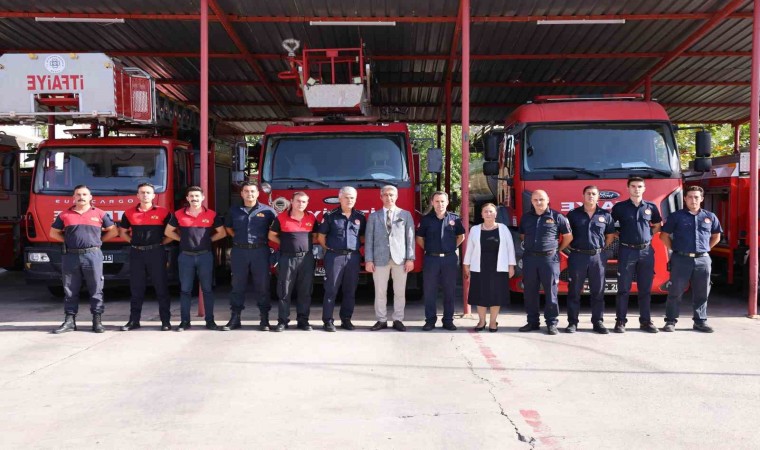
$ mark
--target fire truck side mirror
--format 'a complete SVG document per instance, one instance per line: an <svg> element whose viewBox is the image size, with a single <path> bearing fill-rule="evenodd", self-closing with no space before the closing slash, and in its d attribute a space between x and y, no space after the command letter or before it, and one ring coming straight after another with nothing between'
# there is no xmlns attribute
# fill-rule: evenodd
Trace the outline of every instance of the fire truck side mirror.
<svg viewBox="0 0 760 450"><path fill-rule="evenodd" d="M443 167L443 154L442 149L438 148L430 148L427 153L427 169L428 173L433 173L438 174L442 173Z"/></svg>
<svg viewBox="0 0 760 450"><path fill-rule="evenodd" d="M695 140L696 146L695 152L697 158L710 157L711 155L711 133L706 131L697 131Z"/></svg>
<svg viewBox="0 0 760 450"><path fill-rule="evenodd" d="M487 161L483 163L483 174L486 176L495 176L499 174L499 165L498 161Z"/></svg>
<svg viewBox="0 0 760 450"><path fill-rule="evenodd" d="M498 161L499 155L499 147L500 139L504 135L500 133L490 133L485 137L484 156L485 161Z"/></svg>
<svg viewBox="0 0 760 450"><path fill-rule="evenodd" d="M712 167L712 158L703 158L699 157L694 160L694 172L709 172Z"/></svg>
<svg viewBox="0 0 760 450"><path fill-rule="evenodd" d="M245 142L240 143L236 144L233 155L233 171L245 171L247 166L247 162L248 148Z"/></svg>
<svg viewBox="0 0 760 450"><path fill-rule="evenodd" d="M2 189L7 192L14 191L14 183L13 168L15 161L15 153L6 153L2 159Z"/></svg>

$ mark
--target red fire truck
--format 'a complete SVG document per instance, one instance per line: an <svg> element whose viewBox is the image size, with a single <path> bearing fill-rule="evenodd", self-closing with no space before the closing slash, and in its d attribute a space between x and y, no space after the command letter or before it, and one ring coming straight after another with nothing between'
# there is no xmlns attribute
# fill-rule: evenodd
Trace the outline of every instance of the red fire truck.
<svg viewBox="0 0 760 450"><path fill-rule="evenodd" d="M691 170L687 173L685 184L701 186L705 190L703 207L715 213L725 231L721 236L721 241L710 251L713 262L713 278L724 281L728 284L746 284L748 271L747 262L749 246L749 210L748 206L750 196L749 152L712 158L712 169L703 173Z"/></svg>
<svg viewBox="0 0 760 450"><path fill-rule="evenodd" d="M29 174L21 168L20 161L23 155L19 148L15 137L0 132L0 250L0 268L9 269L17 269L21 267L22 263L23 248L25 244L24 221L26 209L28 205L28 188Z"/></svg>
<svg viewBox="0 0 760 450"><path fill-rule="evenodd" d="M268 201L277 211L285 208L294 191L306 191L310 197L309 208L319 219L323 213L339 206L338 191L342 186L352 186L358 190L357 208L367 213L382 207L379 192L383 185L395 185L399 193L397 205L411 212L417 222L422 208L420 182L421 178L419 156L413 149L407 125L400 123L379 123L377 118L370 116L370 81L369 64L365 64L363 48L331 49L304 49L300 58L294 56L299 43L292 41L283 44L289 51L291 70L280 74L280 78L294 81L313 116L294 119L295 126L271 125L266 128L257 156L259 160L259 179L262 189L262 201ZM420 272L422 258L418 253L414 272ZM324 269L319 261L315 275L324 276ZM413 287L418 281L416 276L409 279L408 287Z"/></svg>
<svg viewBox="0 0 760 450"><path fill-rule="evenodd" d="M673 127L663 107L634 94L608 96L576 97L544 96L518 108L507 118L504 130L490 132L484 138L484 164L471 175L475 211L486 201L496 201L505 208L506 221L512 226L515 241L520 242L516 230L522 214L531 208L530 195L538 188L549 194L551 207L565 214L581 204L583 186L596 185L600 191L600 207L610 210L616 202L627 199L627 177L635 176L645 177L647 189L644 198L657 204L664 218L682 206L681 172ZM653 240L656 255L653 294L666 294L669 278L666 268L665 249L657 235ZM612 246L606 276L605 293L617 293L617 240ZM563 253L560 257L560 292L567 293L567 257ZM522 292L521 261L522 245L517 245L518 269L510 288ZM637 290L635 277L632 292Z"/></svg>
<svg viewBox="0 0 760 450"><path fill-rule="evenodd" d="M61 294L60 264L62 247L49 239L48 232L57 213L70 206L74 185L85 184L92 190L94 205L106 211L118 222L125 209L137 205L136 188L140 182L150 182L156 187L156 203L174 210L183 205L185 187L199 183L198 116L195 112L156 93L153 79L141 70L126 67L104 54L5 54L0 59L3 94L0 98L0 119L46 123L52 119L92 124L91 129L73 130L73 139L49 139L40 143L36 158L26 220L26 234L29 244L25 250L24 265L27 283L48 284L52 293ZM210 145L209 160L209 191L206 195L210 207L223 215L230 205L233 152L246 151L215 139ZM104 274L109 285L128 281L128 249L123 241L104 243ZM173 252L168 272L175 275L176 248ZM217 249L218 262L223 262L224 250Z"/></svg>

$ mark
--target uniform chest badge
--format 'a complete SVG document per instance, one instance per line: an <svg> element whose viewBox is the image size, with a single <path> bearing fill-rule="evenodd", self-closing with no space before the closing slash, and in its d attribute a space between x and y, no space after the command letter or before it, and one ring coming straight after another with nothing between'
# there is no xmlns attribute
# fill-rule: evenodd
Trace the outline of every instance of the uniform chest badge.
<svg viewBox="0 0 760 450"><path fill-rule="evenodd" d="M450 226L454 226L455 224L456 223L452 220L450 220L449 223Z"/></svg>
<svg viewBox="0 0 760 450"><path fill-rule="evenodd" d="M265 217L265 214L263 213L260 213L256 214L256 217Z"/></svg>
<svg viewBox="0 0 760 450"><path fill-rule="evenodd" d="M361 224L360 223L360 220L357 219L353 222L357 225Z"/></svg>
<svg viewBox="0 0 760 450"><path fill-rule="evenodd" d="M546 219L545 223L549 224L553 224L556 222L553 219L549 218L550 219Z"/></svg>
<svg viewBox="0 0 760 450"><path fill-rule="evenodd" d="M711 220L710 218L706 218L705 217L704 222L709 224L710 222L711 224Z"/></svg>
<svg viewBox="0 0 760 450"><path fill-rule="evenodd" d="M202 219L202 221L201 222L205 224L206 223L210 223L210 220L206 219Z"/></svg>
<svg viewBox="0 0 760 450"><path fill-rule="evenodd" d="M157 220L160 218L156 215L154 215L149 217L153 220Z"/></svg>
<svg viewBox="0 0 760 450"><path fill-rule="evenodd" d="M307 223L306 221L305 226L308 227L312 226L312 223L308 222Z"/></svg>
<svg viewBox="0 0 760 450"><path fill-rule="evenodd" d="M100 219L97 217L91 217L91 219L89 220L100 223Z"/></svg>
<svg viewBox="0 0 760 450"><path fill-rule="evenodd" d="M605 222L605 218L601 216L598 219L598 221L603 223Z"/></svg>
<svg viewBox="0 0 760 450"><path fill-rule="evenodd" d="M643 212L648 215L652 213L651 209L647 209Z"/></svg>

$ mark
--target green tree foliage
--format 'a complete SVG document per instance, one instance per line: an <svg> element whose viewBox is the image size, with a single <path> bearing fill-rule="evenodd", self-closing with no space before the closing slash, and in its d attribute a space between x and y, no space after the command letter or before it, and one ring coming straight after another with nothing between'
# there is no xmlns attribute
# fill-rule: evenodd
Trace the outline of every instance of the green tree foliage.
<svg viewBox="0 0 760 450"><path fill-rule="evenodd" d="M431 139L428 142L417 144L415 150L420 153L420 167L423 175L422 196L423 202L428 202L433 192L437 191L436 176L433 174L428 174L426 170L427 166L427 151L430 146L429 142L432 142L433 147L437 147L437 129L436 125L419 124L409 124L411 139ZM461 194L460 188L461 188L462 129L461 125L452 125L451 130L451 191L449 195L456 193L457 200ZM441 175L441 190L445 190L445 172L446 168L444 163L444 171ZM441 135L441 147L445 151L445 135ZM451 209L458 208L460 202L452 202ZM445 134L445 128L443 125L440 130Z"/></svg>
<svg viewBox="0 0 760 450"><path fill-rule="evenodd" d="M694 125L697 126L703 126L705 130L710 132L712 136L712 156L723 156L732 154L734 151L734 129L729 123L722 125ZM695 157L695 143L696 129L686 129L676 133L676 139L680 154L682 168L687 168L690 161L693 161ZM749 124L741 125L740 138L740 149L746 149L749 145Z"/></svg>

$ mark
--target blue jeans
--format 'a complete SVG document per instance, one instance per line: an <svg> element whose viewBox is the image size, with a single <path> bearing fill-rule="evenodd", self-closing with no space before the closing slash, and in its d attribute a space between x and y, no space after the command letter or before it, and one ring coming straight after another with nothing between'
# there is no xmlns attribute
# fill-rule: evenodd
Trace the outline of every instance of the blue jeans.
<svg viewBox="0 0 760 450"><path fill-rule="evenodd" d="M214 296L212 288L213 278L213 255L210 251L197 255L192 255L181 252L178 258L178 264L181 292L180 296L181 314L181 321L186 322L190 322L190 312L193 283L197 275L204 300L205 312L205 320L209 322L214 320Z"/></svg>

